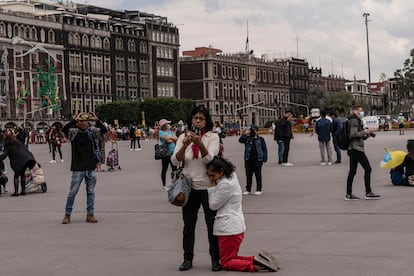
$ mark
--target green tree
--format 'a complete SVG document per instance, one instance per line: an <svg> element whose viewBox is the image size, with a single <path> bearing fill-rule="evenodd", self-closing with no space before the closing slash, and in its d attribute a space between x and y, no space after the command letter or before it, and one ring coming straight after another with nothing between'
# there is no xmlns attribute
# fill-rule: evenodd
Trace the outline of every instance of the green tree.
<svg viewBox="0 0 414 276"><path fill-rule="evenodd" d="M398 97L399 103L398 101L398 106L402 106L402 99L405 105L402 108L406 109L410 107L407 106L411 106L411 103L414 98L414 48L410 52L410 57L405 60L403 64L403 68L398 69L394 72L394 76L397 81L397 91ZM406 111L405 109L401 111Z"/></svg>
<svg viewBox="0 0 414 276"><path fill-rule="evenodd" d="M348 114L353 104L355 104L355 101L351 93L345 91L341 91L339 92L335 92L328 100L326 108L328 110L332 110L337 112L338 116L344 116Z"/></svg>
<svg viewBox="0 0 414 276"><path fill-rule="evenodd" d="M158 121L163 118L176 122L180 120L186 120L189 114L194 106L194 102L192 100L182 99L173 99L158 98L154 99L146 99L142 102L132 101L119 101L98 105L95 110L98 117L104 121L113 124L116 119L120 125L128 126L130 124L137 124L141 125L143 120L142 116L144 113L145 119L145 125L153 125L155 121Z"/></svg>

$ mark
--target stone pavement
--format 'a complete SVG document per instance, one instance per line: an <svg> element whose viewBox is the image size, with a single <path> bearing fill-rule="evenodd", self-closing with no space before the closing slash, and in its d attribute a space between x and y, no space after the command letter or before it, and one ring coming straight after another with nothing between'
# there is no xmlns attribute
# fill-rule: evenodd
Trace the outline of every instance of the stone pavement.
<svg viewBox="0 0 414 276"><path fill-rule="evenodd" d="M162 163L153 159L153 141L142 141L143 150L130 152L128 141L119 142L121 171L99 173L96 191L96 210L97 224L89 224L85 222L86 197L83 185L76 199L71 225L61 225L70 179L70 167L69 144L63 145L65 163L48 164L51 156L46 145L29 145L32 151L45 170L48 192L44 194L35 194L15 198L4 194L0 199L1 234L0 239L0 275L10 276L78 275L82 276L143 275L237 275L241 272L211 272L206 231L202 214L200 214L196 236L195 256L192 270L179 273L178 268L182 261L182 222L180 209L167 203L167 194L161 191L160 169ZM413 137L411 131L400 137L397 132L380 132L375 139L369 139L366 143L367 152L373 169L372 180L373 191L381 195L382 200L347 202L343 200L349 159L345 156L342 165L320 166L317 138L299 133L292 142L290 161L296 165L292 167L281 167L276 162L276 144L270 135L266 135L269 151L269 161L263 168L264 181L263 196L245 196L243 203L247 229L240 251L240 255L253 255L263 248L279 258L284 267L276 275L358 276L363 275L411 275L414 264L414 187L394 187L390 184L388 171L378 167L385 146L391 149L405 149L406 140ZM245 184L242 158L244 147L236 141L238 137L226 137L225 141L225 156L234 162L243 188ZM361 167L354 182L355 195L364 196ZM12 173L9 169L8 191L12 190Z"/></svg>

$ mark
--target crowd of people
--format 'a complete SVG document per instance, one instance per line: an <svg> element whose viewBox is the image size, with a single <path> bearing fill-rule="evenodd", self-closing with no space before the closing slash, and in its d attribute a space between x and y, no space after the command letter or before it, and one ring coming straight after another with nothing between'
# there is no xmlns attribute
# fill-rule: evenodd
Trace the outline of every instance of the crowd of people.
<svg viewBox="0 0 414 276"><path fill-rule="evenodd" d="M265 140L260 134L257 126L251 125L242 132L238 140L244 147L244 175L246 179L246 186L244 192L240 186L239 178L231 161L225 158L224 132L220 122L213 122L208 110L201 106L196 106L191 112L185 122L181 120L173 126L171 121L164 118L158 121L151 134L134 124L127 128L115 128L104 123L93 113L80 113L62 128L57 125L52 126L46 133L52 155L51 163L56 163L56 152L58 153L60 162L64 163L61 148L63 142L71 145L71 163L70 168L72 172L62 224L70 224L75 198L82 183L85 182L87 195L86 212L86 222L97 223L94 212L95 194L95 187L97 183L97 172L103 171L102 166L105 162L105 143L129 138L131 151L142 150L140 140L150 137L167 148L168 153L161 160L161 190L167 192L170 188L167 170L175 171L178 167L182 168L182 173L192 178L191 191L187 202L182 208L183 230L182 235L183 261L179 267L179 271L186 271L193 267L196 226L201 207L206 225L212 271L228 270L245 271L277 271L281 267L279 261L273 256L263 251L254 256L239 256L238 253L246 228L242 207L242 198L251 194L259 196L263 193L262 167L268 160L268 150ZM4 133L1 143L3 147L0 156L0 160L10 158L10 166L14 173L14 196L46 192L47 188L42 168L28 149L27 139L20 129L12 133ZM347 120L350 142L347 152L350 161L346 187L345 200L356 200L360 198L352 193L352 187L358 164L364 168L365 200L380 199L379 195L373 193L371 185L371 167L364 150L364 141L372 136L370 130L363 127L362 121L363 113L361 106L354 106ZM320 166L338 164L342 162L341 152L335 140L336 134L343 127L335 113L328 114L322 110L321 116L315 123L314 131L311 136L316 135L320 151ZM294 137L292 130L293 111L287 110L274 126L274 139L278 146L277 159L280 166L295 166L289 161L290 143ZM408 140L407 149L409 153L397 170L405 172L404 185L414 185L414 140ZM3 161L0 165L0 191L6 191L7 177L4 173L6 169ZM336 162L333 161L333 147L336 153ZM253 190L253 174L256 181L256 186Z"/></svg>

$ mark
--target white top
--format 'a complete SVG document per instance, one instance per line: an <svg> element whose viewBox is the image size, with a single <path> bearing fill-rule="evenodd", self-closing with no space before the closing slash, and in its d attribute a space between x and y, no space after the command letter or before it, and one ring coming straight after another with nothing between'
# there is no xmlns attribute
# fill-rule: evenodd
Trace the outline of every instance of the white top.
<svg viewBox="0 0 414 276"><path fill-rule="evenodd" d="M234 172L230 178L223 177L218 181L216 186L207 188L209 199L209 207L213 210L217 210L213 230L213 234L217 236L223 236L234 235L244 233L246 229L243 212L242 211L242 193L237 176Z"/></svg>
<svg viewBox="0 0 414 276"><path fill-rule="evenodd" d="M218 134L209 131L204 134L201 139L203 143L206 147L209 153L203 158L202 157L201 151L200 151L197 159L194 159L193 156L192 143L186 148L185 152L184 161L185 159L183 173L184 174L191 176L193 181L192 188L198 190L204 190L208 188L210 184L207 174L206 175L207 170L206 166L219 152L219 147L220 147ZM174 152L171 159L172 164L176 166L180 165L180 162L176 158L176 153L180 150L183 145L183 140L186 135L179 135Z"/></svg>

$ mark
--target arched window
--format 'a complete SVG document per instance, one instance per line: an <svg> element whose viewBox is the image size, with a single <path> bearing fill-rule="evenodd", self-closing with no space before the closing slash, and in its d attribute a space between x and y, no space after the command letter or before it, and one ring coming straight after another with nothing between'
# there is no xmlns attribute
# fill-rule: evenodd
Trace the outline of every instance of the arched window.
<svg viewBox="0 0 414 276"><path fill-rule="evenodd" d="M77 32L74 36L74 44L76 45L80 45L81 40L80 42L80 36Z"/></svg>
<svg viewBox="0 0 414 276"><path fill-rule="evenodd" d="M69 33L68 38L68 42L69 44L73 44L73 34L71 33Z"/></svg>
<svg viewBox="0 0 414 276"><path fill-rule="evenodd" d="M0 24L0 36L6 36L6 27L4 23L2 21Z"/></svg>
<svg viewBox="0 0 414 276"><path fill-rule="evenodd" d="M55 40L55 34L53 30L49 30L48 35L48 41L49 43L53 43L57 42Z"/></svg>
<svg viewBox="0 0 414 276"><path fill-rule="evenodd" d="M100 37L97 37L96 40L96 46L95 44L96 48L97 48L101 49L102 47L102 41Z"/></svg>
<svg viewBox="0 0 414 276"><path fill-rule="evenodd" d="M37 36L37 32L36 28L33 27L31 30L31 36L32 40L37 41L38 40Z"/></svg>
<svg viewBox="0 0 414 276"><path fill-rule="evenodd" d="M30 28L27 26L24 31L24 39L30 40L31 39L30 32Z"/></svg>
<svg viewBox="0 0 414 276"><path fill-rule="evenodd" d="M109 50L110 48L110 42L108 38L104 38L103 45L105 50Z"/></svg>
<svg viewBox="0 0 414 276"><path fill-rule="evenodd" d="M82 37L82 46L85 47L89 47L89 40L87 35L85 33Z"/></svg>

